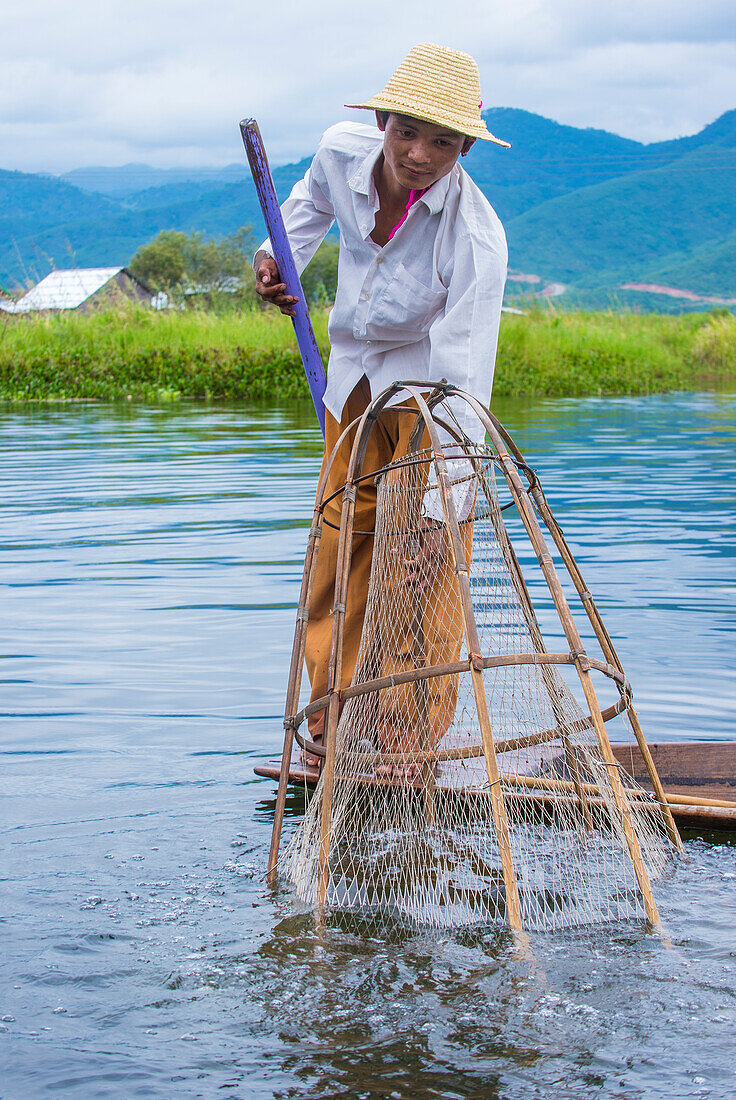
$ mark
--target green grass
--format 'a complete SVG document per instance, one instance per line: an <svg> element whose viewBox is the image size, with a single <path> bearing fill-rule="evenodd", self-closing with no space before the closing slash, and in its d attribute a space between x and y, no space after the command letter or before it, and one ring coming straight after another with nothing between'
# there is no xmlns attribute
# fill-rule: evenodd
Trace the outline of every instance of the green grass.
<svg viewBox="0 0 736 1100"><path fill-rule="evenodd" d="M202 312L160 313L134 307L86 316L70 313L47 318L0 316L0 399L176 400L180 398L257 401L306 395L307 388L290 322L274 311L224 315ZM723 311L675 316L625 313L560 313L536 307L523 316L503 315L494 388L498 396L571 396L641 394L671 390L732 389L736 380L736 319ZM326 360L328 350L326 312L315 310L313 317L317 338Z"/></svg>
<svg viewBox="0 0 736 1100"><path fill-rule="evenodd" d="M135 307L87 316L67 314L46 318L12 317L0 332L0 398L20 399L47 398L114 400L161 400L181 398L261 400L273 396L292 397L308 392L290 322L278 313L268 314L256 310L239 315L220 315L201 311L160 313ZM313 321L320 344L327 349L326 314L317 312Z"/></svg>
<svg viewBox="0 0 736 1100"><path fill-rule="evenodd" d="M736 385L736 317L721 315L721 311L676 316L605 312L556 312L538 309L521 316L503 316L493 393L502 396L525 395L563 396L632 395L680 390L731 389Z"/></svg>

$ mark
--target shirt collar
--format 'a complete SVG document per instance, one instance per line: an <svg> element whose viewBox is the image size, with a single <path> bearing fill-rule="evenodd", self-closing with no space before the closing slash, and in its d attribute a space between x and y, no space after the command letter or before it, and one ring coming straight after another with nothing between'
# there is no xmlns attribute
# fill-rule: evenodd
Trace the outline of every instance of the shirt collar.
<svg viewBox="0 0 736 1100"><path fill-rule="evenodd" d="M446 201L452 179L457 175L457 165L454 165L450 172L435 182L425 193L419 201L423 202L432 214L438 213L443 207Z"/></svg>
<svg viewBox="0 0 736 1100"><path fill-rule="evenodd" d="M378 197L373 178L373 171L379 157L382 153L383 144L381 140L374 149L366 156L348 182L349 188L365 196L372 201L376 209L378 208Z"/></svg>
<svg viewBox="0 0 736 1100"><path fill-rule="evenodd" d="M364 195L378 208L378 198L373 177L373 172L377 161L383 150L383 145L381 141L377 148L369 153L360 164L353 176L349 179L348 184L352 190ZM424 203L432 214L439 212L444 206L452 180L459 176L459 167L456 163L449 173L437 180L419 200Z"/></svg>

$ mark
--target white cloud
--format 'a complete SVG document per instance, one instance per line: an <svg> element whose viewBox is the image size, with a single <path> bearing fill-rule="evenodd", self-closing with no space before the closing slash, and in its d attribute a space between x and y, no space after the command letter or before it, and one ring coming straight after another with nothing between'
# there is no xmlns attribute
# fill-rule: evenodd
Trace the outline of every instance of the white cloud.
<svg viewBox="0 0 736 1100"><path fill-rule="evenodd" d="M282 0L278 7L248 0L160 0L156 3L79 0L72 6L41 0L5 19L0 46L0 167L59 171L80 165L143 160L160 166L228 163L242 158L237 126L240 116L256 115L275 163L309 154L323 128L345 115L344 100L376 91L411 45L424 38L473 52L481 66L485 105L519 106L575 125L601 126L640 140L658 140L694 131L736 104L736 26L732 0L654 0L593 4L588 0L522 0L462 7L432 0L373 0L370 5L346 5L343 0Z"/></svg>

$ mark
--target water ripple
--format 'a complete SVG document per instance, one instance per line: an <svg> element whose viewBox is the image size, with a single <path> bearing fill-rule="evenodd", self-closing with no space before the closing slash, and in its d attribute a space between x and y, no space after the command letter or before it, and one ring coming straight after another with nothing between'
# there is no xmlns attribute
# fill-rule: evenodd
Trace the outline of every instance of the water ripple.
<svg viewBox="0 0 736 1100"><path fill-rule="evenodd" d="M8 1051L2 1091L9 1097L289 1097L547 1097L681 1100L736 1095L732 1048L736 1001L736 848L723 837L688 834L688 860L657 893L673 947L634 925L534 939L535 968L518 960L505 932L429 937L340 918L320 935L286 890L263 883L274 803L273 785L253 778L252 763L281 749L281 716L300 575L321 448L308 408L260 409L30 406L0 408L0 473L4 796L0 808L3 961L0 1000L0 1048ZM648 734L653 740L734 738L736 567L736 401L731 396L673 395L653 398L499 403L495 406L539 475L625 662ZM544 627L556 634L542 580L527 553L523 560ZM293 829L304 811L304 793L294 789L287 799L285 826Z"/></svg>

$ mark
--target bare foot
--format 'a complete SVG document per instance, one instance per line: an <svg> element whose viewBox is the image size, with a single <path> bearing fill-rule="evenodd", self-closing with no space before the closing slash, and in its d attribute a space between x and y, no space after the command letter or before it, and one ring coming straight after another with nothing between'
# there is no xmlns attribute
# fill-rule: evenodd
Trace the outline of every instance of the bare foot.
<svg viewBox="0 0 736 1100"><path fill-rule="evenodd" d="M300 752L300 762L307 766L319 768L321 764L321 757L320 757L303 749ZM322 740L322 735L319 733L313 736L314 743L321 744Z"/></svg>
<svg viewBox="0 0 736 1100"><path fill-rule="evenodd" d="M415 764L405 765L385 764L379 765L376 769L376 776L380 778L409 779L408 780L416 778L420 772L420 767Z"/></svg>

